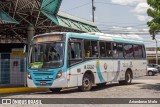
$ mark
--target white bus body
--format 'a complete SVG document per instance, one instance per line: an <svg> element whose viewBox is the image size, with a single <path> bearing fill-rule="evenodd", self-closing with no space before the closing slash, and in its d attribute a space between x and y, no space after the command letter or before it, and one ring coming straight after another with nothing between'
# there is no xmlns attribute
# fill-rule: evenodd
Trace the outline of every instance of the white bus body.
<svg viewBox="0 0 160 107"><path fill-rule="evenodd" d="M82 33L60 33L56 32L54 33L50 33L39 35L34 37L32 41L28 64L28 75L27 82L29 87L49 87L52 91L59 90L64 87L72 87L77 86L83 91L87 91L91 89L93 84L99 85L111 82L118 82L121 84L130 84L133 78L137 78L146 74L147 65L145 47L142 41L126 39L119 35L115 35L96 33L88 33L90 34ZM60 57L58 60L53 59L49 61L45 62L42 56L46 53L47 46L50 46L56 48L56 52L58 53ZM41 54L38 54L38 50L34 51L35 46L42 47L46 47L39 51L39 53L42 53L40 58L41 60L35 59ZM62 39L58 39L60 38L56 36L60 34Z"/></svg>

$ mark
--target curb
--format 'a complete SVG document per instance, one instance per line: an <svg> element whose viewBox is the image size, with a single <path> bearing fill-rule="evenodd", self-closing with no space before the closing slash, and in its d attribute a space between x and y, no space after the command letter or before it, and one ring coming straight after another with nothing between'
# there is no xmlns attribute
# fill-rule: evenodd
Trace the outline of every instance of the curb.
<svg viewBox="0 0 160 107"><path fill-rule="evenodd" d="M19 87L17 88L0 88L0 94L5 94L14 93L27 92L34 92L43 91L47 91L50 89L46 88L31 88L23 87Z"/></svg>

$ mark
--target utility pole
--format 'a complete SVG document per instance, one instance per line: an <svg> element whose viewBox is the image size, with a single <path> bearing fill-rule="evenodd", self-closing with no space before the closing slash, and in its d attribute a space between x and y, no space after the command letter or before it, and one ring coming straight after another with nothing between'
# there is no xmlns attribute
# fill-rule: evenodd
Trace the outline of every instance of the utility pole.
<svg viewBox="0 0 160 107"><path fill-rule="evenodd" d="M158 49L157 51L158 47L158 43L156 38L155 37L155 32L152 37L152 40L155 40L156 44L156 64L158 64Z"/></svg>
<svg viewBox="0 0 160 107"><path fill-rule="evenodd" d="M92 20L94 23L95 19L94 18L95 14L94 11L95 13L96 7L94 5L94 0L92 0Z"/></svg>
<svg viewBox="0 0 160 107"><path fill-rule="evenodd" d="M156 43L156 64L158 64L158 49L157 51L158 46L157 39L155 39Z"/></svg>

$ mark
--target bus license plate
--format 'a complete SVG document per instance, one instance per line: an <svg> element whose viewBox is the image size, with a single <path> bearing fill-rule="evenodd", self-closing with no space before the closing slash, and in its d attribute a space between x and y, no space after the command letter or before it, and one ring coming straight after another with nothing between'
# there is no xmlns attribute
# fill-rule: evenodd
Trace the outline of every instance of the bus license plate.
<svg viewBox="0 0 160 107"><path fill-rule="evenodd" d="M40 85L46 85L48 83L44 82L40 82Z"/></svg>

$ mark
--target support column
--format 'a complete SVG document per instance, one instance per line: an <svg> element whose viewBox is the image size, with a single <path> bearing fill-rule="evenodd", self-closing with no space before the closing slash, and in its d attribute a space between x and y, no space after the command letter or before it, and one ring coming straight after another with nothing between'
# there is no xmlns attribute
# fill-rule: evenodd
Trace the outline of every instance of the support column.
<svg viewBox="0 0 160 107"><path fill-rule="evenodd" d="M31 40L35 35L35 31L33 26L31 25L29 25L27 29L28 39L28 45L31 41Z"/></svg>

